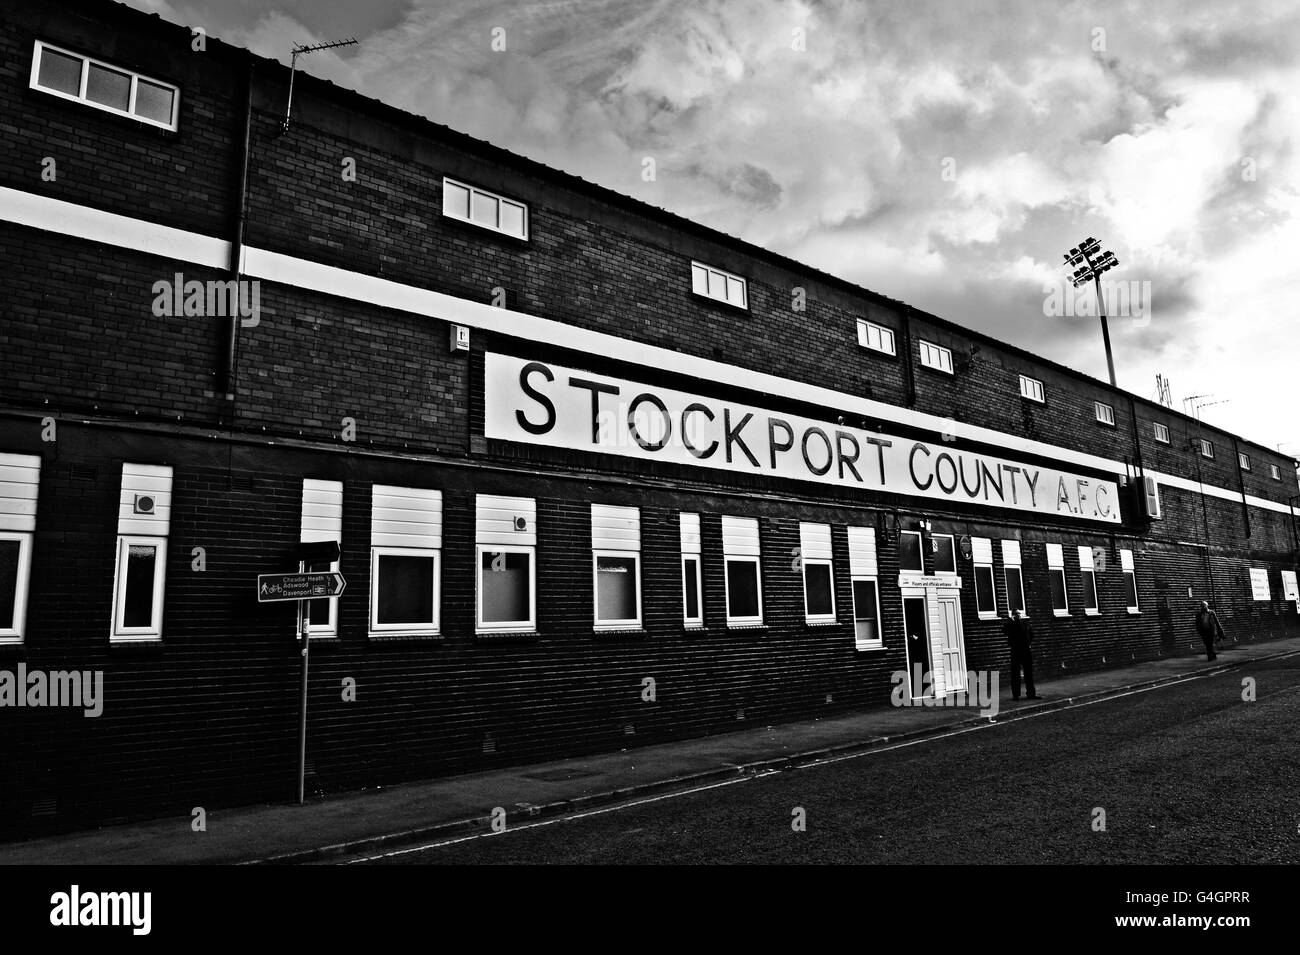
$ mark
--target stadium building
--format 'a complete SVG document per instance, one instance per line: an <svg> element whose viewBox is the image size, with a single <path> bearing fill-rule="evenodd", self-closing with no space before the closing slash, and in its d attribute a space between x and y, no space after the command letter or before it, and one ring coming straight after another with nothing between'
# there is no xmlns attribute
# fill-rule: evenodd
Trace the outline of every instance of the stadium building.
<svg viewBox="0 0 1300 955"><path fill-rule="evenodd" d="M0 95L6 148L0 160L0 240L4 253L0 368L0 828L12 833L293 797L297 769L300 661L297 603L259 601L258 575L335 569L347 583L341 596L310 600L307 791L329 793L888 704L895 674L920 665L943 696L965 687L969 671L1007 668L999 615L1020 606L1034 625L1039 678L1200 651L1189 618L1209 598L1241 641L1296 633L1293 459L978 332L300 72L287 130L288 68L112 2L0 2ZM100 673L99 714L69 698L88 695Z"/></svg>

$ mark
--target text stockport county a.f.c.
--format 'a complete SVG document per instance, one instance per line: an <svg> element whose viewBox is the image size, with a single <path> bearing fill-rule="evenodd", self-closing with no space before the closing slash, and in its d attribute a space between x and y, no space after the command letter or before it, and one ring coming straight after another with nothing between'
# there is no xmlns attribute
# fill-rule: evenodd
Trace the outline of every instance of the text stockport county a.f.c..
<svg viewBox="0 0 1300 955"><path fill-rule="evenodd" d="M677 464L885 491L899 494L1114 523L1120 522L1116 483L953 448L762 409L490 352L485 363L485 437L531 444L662 461Z"/></svg>

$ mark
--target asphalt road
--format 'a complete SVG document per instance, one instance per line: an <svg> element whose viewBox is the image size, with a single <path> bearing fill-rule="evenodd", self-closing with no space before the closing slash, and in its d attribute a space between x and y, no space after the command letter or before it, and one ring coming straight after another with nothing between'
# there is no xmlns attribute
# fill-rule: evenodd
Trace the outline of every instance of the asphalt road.
<svg viewBox="0 0 1300 955"><path fill-rule="evenodd" d="M1300 656L1243 666L1225 673L934 740L562 819L508 825L506 831L399 851L367 861L410 864L593 863L1293 863L1300 859ZM1256 701L1243 702L1243 678L1254 678ZM807 829L795 832L795 809L803 809ZM1105 811L1105 831L1094 831L1097 808Z"/></svg>

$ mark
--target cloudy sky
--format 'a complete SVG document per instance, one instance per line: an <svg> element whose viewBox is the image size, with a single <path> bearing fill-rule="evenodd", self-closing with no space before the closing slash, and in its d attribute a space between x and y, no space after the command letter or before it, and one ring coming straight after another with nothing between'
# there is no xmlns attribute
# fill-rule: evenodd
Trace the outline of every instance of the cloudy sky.
<svg viewBox="0 0 1300 955"><path fill-rule="evenodd" d="M1295 380L1300 352L1293 333L1300 281L1300 106L1300 6L1292 0L1157 0L1081 3L1039 0L844 0L822 3L754 0L130 0L130 4L286 61L292 44L356 35L361 45L304 61L308 71L761 245L1105 379L1106 369L1096 318L1045 315L1049 290L1063 286L1062 252L1094 235L1121 261L1106 277L1132 284L1137 314L1111 321L1119 384L1152 397L1157 371L1171 378L1175 408L1189 395L1212 394L1204 419L1300 455ZM643 158L655 159L656 181L641 178Z"/></svg>

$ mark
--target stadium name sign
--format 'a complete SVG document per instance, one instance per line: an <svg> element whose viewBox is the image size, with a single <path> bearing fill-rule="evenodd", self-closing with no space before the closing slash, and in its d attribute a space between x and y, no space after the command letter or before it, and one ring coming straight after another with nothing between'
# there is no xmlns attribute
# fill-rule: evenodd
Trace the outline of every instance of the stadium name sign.
<svg viewBox="0 0 1300 955"><path fill-rule="evenodd" d="M485 437L517 442L850 487L1113 523L1120 521L1116 483L986 455L714 399L491 352L485 356Z"/></svg>

